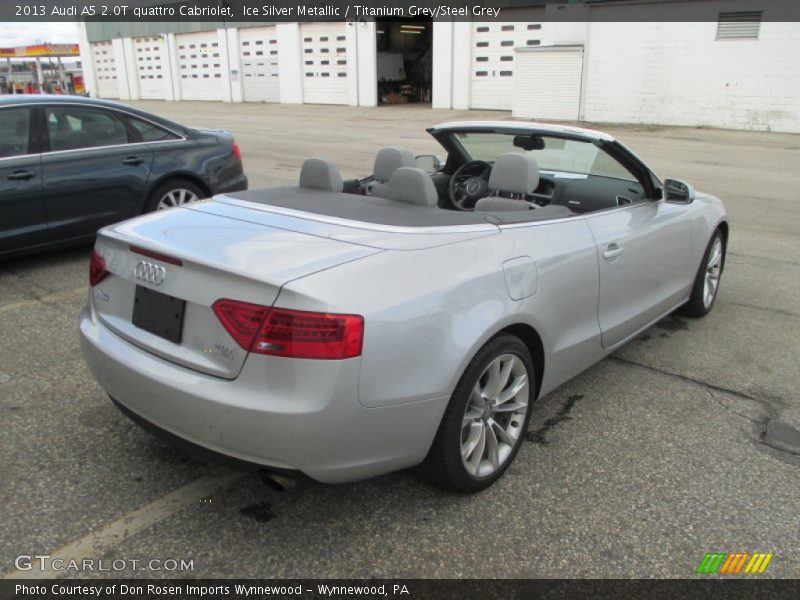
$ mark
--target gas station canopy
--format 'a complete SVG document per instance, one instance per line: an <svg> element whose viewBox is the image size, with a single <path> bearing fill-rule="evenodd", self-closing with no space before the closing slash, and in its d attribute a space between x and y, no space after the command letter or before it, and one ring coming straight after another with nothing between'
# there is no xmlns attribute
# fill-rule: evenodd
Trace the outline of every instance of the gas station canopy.
<svg viewBox="0 0 800 600"><path fill-rule="evenodd" d="M26 46L0 48L0 58L24 58L47 57L67 57L80 55L78 44L38 44Z"/></svg>

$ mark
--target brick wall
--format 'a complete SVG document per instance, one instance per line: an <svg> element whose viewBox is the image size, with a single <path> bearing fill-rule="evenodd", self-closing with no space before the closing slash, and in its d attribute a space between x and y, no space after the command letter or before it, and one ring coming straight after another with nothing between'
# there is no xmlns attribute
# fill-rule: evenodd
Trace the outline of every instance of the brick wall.
<svg viewBox="0 0 800 600"><path fill-rule="evenodd" d="M582 112L585 121L701 126L791 132L800 132L800 23L761 22L759 39L716 40L717 22L637 22L591 22L588 32Z"/></svg>

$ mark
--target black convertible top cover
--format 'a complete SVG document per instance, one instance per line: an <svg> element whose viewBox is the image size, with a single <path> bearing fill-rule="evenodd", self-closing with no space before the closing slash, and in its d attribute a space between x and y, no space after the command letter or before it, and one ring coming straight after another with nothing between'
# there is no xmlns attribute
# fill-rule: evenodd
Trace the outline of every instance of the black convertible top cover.
<svg viewBox="0 0 800 600"><path fill-rule="evenodd" d="M416 227L433 227L495 223L497 220L486 214L447 210L436 207L428 207L389 200L383 198L295 187L282 187L225 194L228 198L344 219L391 226Z"/></svg>

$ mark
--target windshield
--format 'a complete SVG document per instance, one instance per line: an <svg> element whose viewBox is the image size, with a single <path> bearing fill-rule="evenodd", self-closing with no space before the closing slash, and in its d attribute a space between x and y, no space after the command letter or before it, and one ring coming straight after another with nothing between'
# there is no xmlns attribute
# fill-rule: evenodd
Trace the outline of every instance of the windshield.
<svg viewBox="0 0 800 600"><path fill-rule="evenodd" d="M563 139L541 135L521 135L490 132L458 132L453 135L470 160L479 160L494 163L499 155L510 152L532 155L541 171L581 176L593 175L633 181L637 179L623 166L605 151L590 142Z"/></svg>

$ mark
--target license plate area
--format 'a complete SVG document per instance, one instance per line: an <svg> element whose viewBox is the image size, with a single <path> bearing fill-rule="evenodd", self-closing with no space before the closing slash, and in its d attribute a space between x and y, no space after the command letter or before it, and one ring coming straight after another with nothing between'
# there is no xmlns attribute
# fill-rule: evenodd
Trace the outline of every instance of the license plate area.
<svg viewBox="0 0 800 600"><path fill-rule="evenodd" d="M177 344L181 343L185 308L185 301L141 286L136 285L135 296L132 317L132 323L137 327Z"/></svg>

